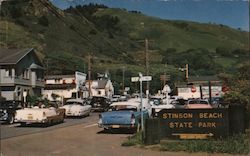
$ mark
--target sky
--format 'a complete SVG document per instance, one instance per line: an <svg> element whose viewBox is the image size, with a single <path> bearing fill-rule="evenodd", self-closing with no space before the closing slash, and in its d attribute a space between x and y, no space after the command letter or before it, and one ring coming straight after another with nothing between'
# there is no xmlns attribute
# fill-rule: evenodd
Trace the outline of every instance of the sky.
<svg viewBox="0 0 250 156"><path fill-rule="evenodd" d="M147 15L157 17L164 19L173 20L180 20L193 21L203 23L213 23L227 25L233 28L249 31L249 0L50 0L54 5L62 9L69 7L70 5L74 6L80 4L82 5L92 3L104 4L105 5L112 8L124 8L129 11L134 10L139 11Z"/></svg>

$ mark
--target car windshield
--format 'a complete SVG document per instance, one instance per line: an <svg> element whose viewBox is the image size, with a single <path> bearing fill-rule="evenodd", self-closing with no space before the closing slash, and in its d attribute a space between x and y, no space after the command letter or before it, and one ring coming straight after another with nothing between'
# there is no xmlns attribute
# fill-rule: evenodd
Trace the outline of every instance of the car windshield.
<svg viewBox="0 0 250 156"><path fill-rule="evenodd" d="M137 110L136 106L126 105L115 105L117 106L112 106L112 110L119 111L129 110L133 111L137 111Z"/></svg>
<svg viewBox="0 0 250 156"><path fill-rule="evenodd" d="M161 103L159 99L151 99L150 102L151 100L153 104L156 105L160 105Z"/></svg>
<svg viewBox="0 0 250 156"><path fill-rule="evenodd" d="M84 105L82 103L73 101L69 101L68 103L67 101L65 105L74 105L72 104L79 105Z"/></svg>
<svg viewBox="0 0 250 156"><path fill-rule="evenodd" d="M208 102L203 100L191 100L193 101L189 101L188 104L208 104Z"/></svg>

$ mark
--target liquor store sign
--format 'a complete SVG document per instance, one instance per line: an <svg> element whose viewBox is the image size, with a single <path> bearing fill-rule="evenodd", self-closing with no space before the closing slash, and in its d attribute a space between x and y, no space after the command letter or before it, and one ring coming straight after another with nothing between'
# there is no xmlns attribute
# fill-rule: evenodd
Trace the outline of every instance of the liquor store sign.
<svg viewBox="0 0 250 156"><path fill-rule="evenodd" d="M165 109L160 111L157 115L160 120L161 135L164 137L167 137L180 134L208 134L215 137L226 136L228 135L229 131L228 109L220 108L216 109Z"/></svg>

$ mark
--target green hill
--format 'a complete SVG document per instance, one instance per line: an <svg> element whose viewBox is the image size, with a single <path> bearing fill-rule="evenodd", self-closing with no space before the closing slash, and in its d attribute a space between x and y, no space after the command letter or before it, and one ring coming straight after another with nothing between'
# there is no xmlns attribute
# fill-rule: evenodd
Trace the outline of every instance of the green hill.
<svg viewBox="0 0 250 156"><path fill-rule="evenodd" d="M48 67L49 74L65 74L70 73L75 70L86 71L87 67L87 56L89 52L94 56L92 61L93 65L93 72L103 72L107 70L111 73L111 77L121 83L122 69L124 65L126 68L126 83L129 83L129 77L145 71L144 42L145 37L149 39L149 54L150 74L155 77L153 84L158 85L159 77L165 71L171 74L173 79L180 79L180 74L177 67L184 66L187 62L190 66L190 73L193 75L211 75L226 72L235 71L232 67L249 58L249 34L250 33L230 28L224 25L206 24L185 21L174 21L161 19L144 15L136 11L127 11L123 9L112 9L102 5L91 4L87 6L79 6L65 10L60 10L46 0L15 0L2 2L1 11L0 32L0 43L1 47L15 48L34 47L41 53ZM166 70L165 66L166 61L168 65Z"/></svg>

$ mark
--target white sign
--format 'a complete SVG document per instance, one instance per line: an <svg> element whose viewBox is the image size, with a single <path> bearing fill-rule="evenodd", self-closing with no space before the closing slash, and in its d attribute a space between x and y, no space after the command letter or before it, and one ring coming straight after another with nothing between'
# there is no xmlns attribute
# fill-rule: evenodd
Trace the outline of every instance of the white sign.
<svg viewBox="0 0 250 156"><path fill-rule="evenodd" d="M75 72L75 78L76 86L77 90L81 89L79 88L84 86L82 85L84 84L86 80L86 76L88 76L84 73L78 72Z"/></svg>
<svg viewBox="0 0 250 156"><path fill-rule="evenodd" d="M143 76L142 78L141 76L141 81L151 81L152 80L152 76Z"/></svg>
<svg viewBox="0 0 250 156"><path fill-rule="evenodd" d="M138 82L139 81L139 77L131 77L131 81L134 82Z"/></svg>

